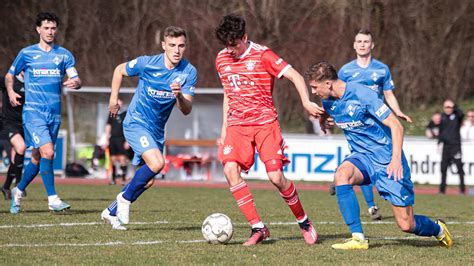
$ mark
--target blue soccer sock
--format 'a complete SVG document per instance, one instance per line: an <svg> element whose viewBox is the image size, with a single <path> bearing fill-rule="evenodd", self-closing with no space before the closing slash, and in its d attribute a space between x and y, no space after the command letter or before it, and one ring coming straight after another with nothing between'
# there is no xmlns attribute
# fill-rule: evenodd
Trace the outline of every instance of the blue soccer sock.
<svg viewBox="0 0 474 266"><path fill-rule="evenodd" d="M353 233L363 233L362 227L360 219L360 209L359 204L354 191L353 186L348 184L349 185L344 185L336 186L336 193L339 209L342 215L345 222L348 226L352 234Z"/></svg>
<svg viewBox="0 0 474 266"><path fill-rule="evenodd" d="M157 173L154 172L146 165L141 166L136 172L134 176L125 189L123 194L123 198L129 201L134 201L145 191L145 187L147 184Z"/></svg>
<svg viewBox="0 0 474 266"><path fill-rule="evenodd" d="M53 160L45 159L46 158L41 158L39 167L41 176L42 177L44 186L49 197L50 196L57 195L56 191L55 190L54 177L53 164Z"/></svg>
<svg viewBox="0 0 474 266"><path fill-rule="evenodd" d="M22 191L25 191L26 188L36 176L38 174L39 170L39 166L31 162L26 165L23 176L21 179L20 183L17 186L18 189Z"/></svg>
<svg viewBox="0 0 474 266"><path fill-rule="evenodd" d="M360 188L364 197L365 200L368 207L369 208L375 206L373 190L373 185L371 184L367 184L369 185L361 185Z"/></svg>
<svg viewBox="0 0 474 266"><path fill-rule="evenodd" d="M427 217L422 215L414 215L415 225L415 227L412 233L419 236L436 236L440 233L441 227L433 221Z"/></svg>

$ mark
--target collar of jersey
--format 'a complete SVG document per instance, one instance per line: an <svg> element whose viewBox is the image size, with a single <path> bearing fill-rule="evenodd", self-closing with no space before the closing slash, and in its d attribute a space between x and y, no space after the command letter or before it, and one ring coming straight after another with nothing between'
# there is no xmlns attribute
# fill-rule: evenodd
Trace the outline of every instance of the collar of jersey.
<svg viewBox="0 0 474 266"><path fill-rule="evenodd" d="M251 41L249 41L249 46L244 53L240 56L237 58L241 59L248 55L249 54L251 49L253 45L253 42Z"/></svg>

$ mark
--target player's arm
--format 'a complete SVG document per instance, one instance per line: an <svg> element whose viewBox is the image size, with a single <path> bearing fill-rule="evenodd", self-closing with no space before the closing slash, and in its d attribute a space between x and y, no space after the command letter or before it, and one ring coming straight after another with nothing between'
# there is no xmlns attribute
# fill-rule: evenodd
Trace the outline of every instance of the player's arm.
<svg viewBox="0 0 474 266"><path fill-rule="evenodd" d="M386 101L395 114L402 119L410 123L412 123L412 119L408 116L403 113L400 108L397 100L393 92L393 90L386 90L383 92Z"/></svg>
<svg viewBox="0 0 474 266"><path fill-rule="evenodd" d="M13 87L14 81L14 77L11 73L7 73L5 77L5 87L6 87L10 103L13 107L15 107L21 105L20 101L17 99L21 98L21 96L15 92Z"/></svg>
<svg viewBox="0 0 474 266"><path fill-rule="evenodd" d="M299 94L301 100L304 107L309 113L311 115L315 117L319 117L320 115L324 113L324 109L316 104L316 103L310 101L307 87L304 79L302 75L293 68L289 68L283 75L284 77L288 79L293 83Z"/></svg>
<svg viewBox="0 0 474 266"><path fill-rule="evenodd" d="M181 85L177 82L173 82L170 86L174 95L175 95L176 99L176 103L181 112L185 115L188 115L191 111L192 110L193 96L188 94L183 94L181 90Z"/></svg>
<svg viewBox="0 0 474 266"><path fill-rule="evenodd" d="M120 108L118 101L119 92L121 87L122 80L124 76L129 76L126 70L126 63L122 63L115 68L113 75L111 87L111 92L109 100L109 108L110 116L114 118L117 114Z"/></svg>
<svg viewBox="0 0 474 266"><path fill-rule="evenodd" d="M403 178L403 168L401 163L402 153L403 140L404 130L403 126L392 112L383 122L383 124L390 128L391 132L392 140L392 158L387 168L388 177L390 178L392 174L395 181L399 180Z"/></svg>

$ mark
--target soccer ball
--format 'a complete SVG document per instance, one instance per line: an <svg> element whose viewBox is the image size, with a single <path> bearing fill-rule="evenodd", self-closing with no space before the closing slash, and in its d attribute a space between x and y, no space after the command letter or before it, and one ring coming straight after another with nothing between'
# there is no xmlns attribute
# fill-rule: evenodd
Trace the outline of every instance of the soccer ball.
<svg viewBox="0 0 474 266"><path fill-rule="evenodd" d="M215 244L224 244L228 242L232 238L233 234L233 225L231 219L227 215L220 213L213 213L207 217L204 221L202 225L202 233L204 238L208 243Z"/></svg>

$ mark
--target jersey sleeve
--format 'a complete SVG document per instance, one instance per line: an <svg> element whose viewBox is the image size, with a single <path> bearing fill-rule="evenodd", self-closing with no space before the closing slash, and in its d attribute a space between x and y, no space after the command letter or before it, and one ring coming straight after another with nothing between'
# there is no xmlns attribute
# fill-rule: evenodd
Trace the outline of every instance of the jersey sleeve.
<svg viewBox="0 0 474 266"><path fill-rule="evenodd" d="M9 73L14 76L18 75L21 71L23 71L26 66L25 58L23 50L22 49L15 59L8 71L8 73Z"/></svg>
<svg viewBox="0 0 474 266"><path fill-rule="evenodd" d="M273 51L269 49L263 53L261 59L265 68L266 71L272 75L278 77L276 78L281 78L287 70L291 68L291 65L290 65L285 61L273 52Z"/></svg>
<svg viewBox="0 0 474 266"><path fill-rule="evenodd" d="M189 74L188 74L184 83L182 86L182 92L183 94L187 94L193 96L194 96L195 87L198 78L197 71L194 67L191 67L190 70Z"/></svg>
<svg viewBox="0 0 474 266"><path fill-rule="evenodd" d="M386 74L383 81L383 89L384 91L391 90L395 89L394 82L393 82L390 70L386 65L385 68Z"/></svg>
<svg viewBox="0 0 474 266"><path fill-rule="evenodd" d="M111 125L113 121L113 118L109 116L107 120L107 123L105 123Z"/></svg>
<svg viewBox="0 0 474 266"><path fill-rule="evenodd" d="M142 74L146 65L147 61L147 57L145 56L141 56L137 58L130 61L126 63L126 71L129 77L130 76L138 76Z"/></svg>
<svg viewBox="0 0 474 266"><path fill-rule="evenodd" d="M348 78L344 73L345 73L345 66L341 67L341 68L338 73L338 78L343 81L346 82L347 82Z"/></svg>
<svg viewBox="0 0 474 266"><path fill-rule="evenodd" d="M76 78L79 76L77 71L75 67L76 62L74 56L73 57L72 53L69 52L66 54L65 63L65 67L66 73L69 78Z"/></svg>
<svg viewBox="0 0 474 266"><path fill-rule="evenodd" d="M369 89L368 89L363 92L358 94L359 99L365 104L367 110L373 117L381 122L383 122L392 112L390 108L382 101L384 100L379 99L377 93ZM360 89L359 92L361 91Z"/></svg>

